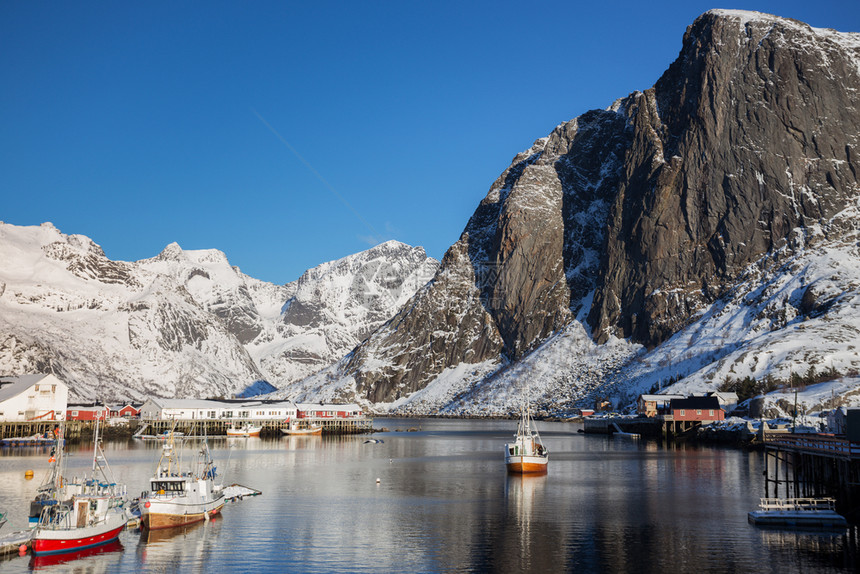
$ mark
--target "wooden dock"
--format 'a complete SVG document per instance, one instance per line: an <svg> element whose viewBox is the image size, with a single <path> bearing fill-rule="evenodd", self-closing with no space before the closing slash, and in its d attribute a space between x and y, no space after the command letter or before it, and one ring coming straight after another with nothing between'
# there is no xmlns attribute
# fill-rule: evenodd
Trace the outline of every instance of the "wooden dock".
<svg viewBox="0 0 860 574"><path fill-rule="evenodd" d="M79 421L4 421L0 423L0 439L8 438L27 437L39 434L45 435L49 432L53 431L62 423L65 428L65 434L66 438L70 439L79 437L86 423Z"/></svg>
<svg viewBox="0 0 860 574"><path fill-rule="evenodd" d="M247 422L262 427L261 436L281 436L280 429L288 426L284 419L230 419L194 419L176 421L176 430L185 434L216 436L226 435L226 430L234 424L240 425ZM309 418L300 420L313 424L322 426L324 434L359 434L372 432L373 419L365 416L360 418ZM135 433L154 435L169 431L173 426L174 420L150 420L128 419L126 425L116 426L102 424L106 439L111 439L113 434L126 438ZM35 421L15 422L0 422L0 439L32 436L38 434L45 434L56 429L62 421ZM92 436L95 421L64 421L65 437L71 442Z"/></svg>
<svg viewBox="0 0 860 574"><path fill-rule="evenodd" d="M174 424L176 432L181 432L187 435L197 435L218 436L226 435L227 429L234 425L241 426L246 423L262 427L261 436L282 436L281 429L289 427L289 423L282 419L226 419L168 420L140 420L136 434L157 435L170 431ZM314 425L321 426L324 434L357 434L368 433L372 431L373 418L312 418L300 419Z"/></svg>
<svg viewBox="0 0 860 574"><path fill-rule="evenodd" d="M4 556L12 554L18 554L19 550L22 545L29 549L33 532L32 530L30 531L23 531L13 532L0 536L0 556Z"/></svg>
<svg viewBox="0 0 860 574"><path fill-rule="evenodd" d="M583 420L583 432L587 434L603 434L610 435L618 433L632 435L638 435L648 437L659 437L661 432L660 422L658 420L649 418L611 417L585 417Z"/></svg>
<svg viewBox="0 0 860 574"><path fill-rule="evenodd" d="M765 441L765 497L779 498L781 489L785 498L810 498L831 497L836 500L836 510L854 523L860 522L860 444L853 443L845 437L819 434L767 434Z"/></svg>

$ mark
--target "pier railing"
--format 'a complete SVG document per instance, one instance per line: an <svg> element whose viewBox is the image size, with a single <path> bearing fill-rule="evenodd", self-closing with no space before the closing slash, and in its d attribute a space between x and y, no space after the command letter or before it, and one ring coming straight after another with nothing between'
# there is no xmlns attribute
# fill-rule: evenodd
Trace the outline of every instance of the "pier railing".
<svg viewBox="0 0 860 574"><path fill-rule="evenodd" d="M841 458L860 459L860 444L850 442L847 438L826 435L782 433L778 434L766 434L765 445L832 456Z"/></svg>
<svg viewBox="0 0 860 574"><path fill-rule="evenodd" d="M760 509L764 511L810 511L835 510L835 499L831 498L760 498Z"/></svg>

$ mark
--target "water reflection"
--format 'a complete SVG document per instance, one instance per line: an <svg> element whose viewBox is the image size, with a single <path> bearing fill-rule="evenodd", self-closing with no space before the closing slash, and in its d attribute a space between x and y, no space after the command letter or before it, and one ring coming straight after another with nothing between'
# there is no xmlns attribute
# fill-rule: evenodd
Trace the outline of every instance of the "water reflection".
<svg viewBox="0 0 860 574"><path fill-rule="evenodd" d="M120 536L126 550L86 557L57 567L62 571L86 571L425 572L741 572L856 571L858 542L856 532L832 534L763 531L746 523L746 515L763 495L762 453L661 442L621 440L577 434L575 425L541 422L540 431L553 455L546 476L509 475L504 467L503 446L516 429L510 421L379 421L373 426L405 429L373 435L384 443L365 443L367 436L306 436L210 440L212 453L226 484L237 483L260 489L264 494L226 505L218 519L180 529L141 534L129 531ZM26 524L26 506L38 484L24 479L23 470L47 468L45 453L34 452L5 457L0 465L0 496L16 531ZM145 489L161 449L156 441L108 442L108 457L116 475L133 493ZM12 558L0 564L3 573L28 571L29 559ZM75 464L90 464L89 456L72 457Z"/></svg>
<svg viewBox="0 0 860 574"><path fill-rule="evenodd" d="M74 552L61 554L32 556L29 565L31 570L53 569L60 565L70 565L77 571L85 571L89 573L108 572L114 570L119 562L120 554L123 550L123 546L117 539L112 542L95 547ZM114 554L114 557L104 556ZM91 559L99 556L98 560Z"/></svg>

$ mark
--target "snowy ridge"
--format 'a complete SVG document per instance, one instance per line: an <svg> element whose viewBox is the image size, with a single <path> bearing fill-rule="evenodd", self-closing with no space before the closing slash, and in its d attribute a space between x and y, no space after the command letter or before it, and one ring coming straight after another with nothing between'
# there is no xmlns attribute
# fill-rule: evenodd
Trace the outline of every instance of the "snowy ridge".
<svg viewBox="0 0 860 574"><path fill-rule="evenodd" d="M319 268L306 279L286 285L276 285L253 279L231 266L223 252L216 250L182 250L178 244L169 244L158 256L136 262L109 261L99 246L83 235L64 235L49 223L30 228L0 223L0 373L12 375L36 372L53 372L69 383L74 400L142 400L148 396L201 398L232 395L263 379L279 385L292 381L279 375L303 376L335 362L369 332L386 320L437 264L419 249L392 242ZM327 310L312 327L285 324L286 310L302 289L310 289ZM284 347L298 348L321 333L318 361L309 365L284 352ZM341 297L337 285L352 285L353 299Z"/></svg>

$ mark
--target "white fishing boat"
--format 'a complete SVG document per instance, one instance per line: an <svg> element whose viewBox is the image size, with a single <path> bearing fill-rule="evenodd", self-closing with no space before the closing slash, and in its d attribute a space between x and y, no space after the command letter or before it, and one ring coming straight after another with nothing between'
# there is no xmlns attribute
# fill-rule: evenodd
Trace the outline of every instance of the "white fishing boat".
<svg viewBox="0 0 860 574"><path fill-rule="evenodd" d="M64 454L62 430L59 431L54 466L51 474L53 481L52 488L43 492L50 502L42 505L40 517L33 533L32 548L34 555L56 554L76 551L95 547L115 541L129 520L126 510L127 496L125 485L116 483L102 450L97 420L94 435L94 447L92 471L89 476L69 478L65 475Z"/></svg>
<svg viewBox="0 0 860 574"><path fill-rule="evenodd" d="M259 437L263 427L252 425L250 423L246 423L240 426L233 425L225 431L228 437Z"/></svg>
<svg viewBox="0 0 860 574"><path fill-rule="evenodd" d="M505 462L508 471L514 473L531 474L546 473L548 460L548 451L543 444L535 424L531 419L529 402L525 400L522 408L514 443L505 444Z"/></svg>
<svg viewBox="0 0 860 574"><path fill-rule="evenodd" d="M286 435L322 435L322 426L318 424L314 424L304 421L291 420L288 418L285 422L287 423L287 427L281 428L281 432Z"/></svg>
<svg viewBox="0 0 860 574"><path fill-rule="evenodd" d="M221 484L215 482L216 472L205 437L197 454L197 458L189 470L182 471L172 432L162 447L162 453L155 474L150 480L150 490L142 495L139 504L142 527L152 530L182 526L209 519L219 513L225 502Z"/></svg>

